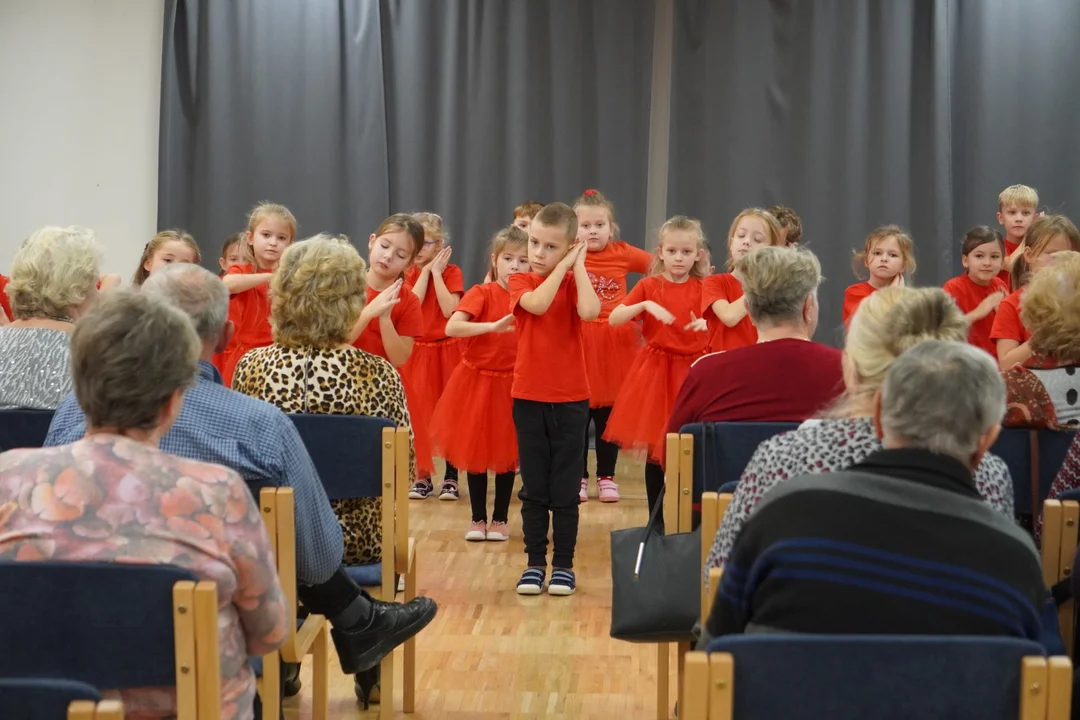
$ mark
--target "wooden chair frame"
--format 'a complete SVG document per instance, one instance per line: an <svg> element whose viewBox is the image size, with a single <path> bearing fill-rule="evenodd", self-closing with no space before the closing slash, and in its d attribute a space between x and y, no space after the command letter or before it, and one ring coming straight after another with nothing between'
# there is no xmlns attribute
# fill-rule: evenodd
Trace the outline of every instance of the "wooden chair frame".
<svg viewBox="0 0 1080 720"><path fill-rule="evenodd" d="M124 720L124 714L122 702L115 700L105 700L98 702L87 700L78 700L70 703L67 712L67 720Z"/></svg>
<svg viewBox="0 0 1080 720"><path fill-rule="evenodd" d="M177 720L221 720L220 660L217 617L218 605L216 583L208 581L179 581L173 587L174 645L176 676Z"/></svg>
<svg viewBox="0 0 1080 720"><path fill-rule="evenodd" d="M1041 549L1041 557L1044 581L1048 588L1071 576L1072 563L1080 537L1080 503L1073 501L1046 500L1043 505L1043 527ZM1071 598L1057 609L1059 626L1068 656L1074 658L1075 611L1076 607L1075 599Z"/></svg>
<svg viewBox="0 0 1080 720"><path fill-rule="evenodd" d="M297 603L295 507L294 489L290 487L264 488L260 491L260 505L276 561L278 576L286 597L288 637L279 649L263 656L263 676L259 679L258 687L262 703L262 720L279 720L281 709L280 701L282 680L280 661L299 664L306 655L312 655L313 720L325 720L328 716L329 672L328 666L329 640L329 628L325 616L314 614L308 615L297 629Z"/></svg>
<svg viewBox="0 0 1080 720"><path fill-rule="evenodd" d="M688 654L685 663L685 691L680 709L681 720L734 720L734 684L735 662L730 653L715 653L693 652ZM1034 656L1023 658L1020 669L1021 693L1018 720L1068 720L1071 702L1072 682L1072 664L1067 657L1043 657Z"/></svg>

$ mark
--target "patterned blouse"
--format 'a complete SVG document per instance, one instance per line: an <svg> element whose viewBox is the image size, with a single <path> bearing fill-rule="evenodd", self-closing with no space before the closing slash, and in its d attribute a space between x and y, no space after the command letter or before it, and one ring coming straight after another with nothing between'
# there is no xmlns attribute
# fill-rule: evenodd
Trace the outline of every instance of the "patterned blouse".
<svg viewBox="0 0 1080 720"><path fill-rule="evenodd" d="M718 531L704 569L706 582L709 569L723 565L731 551L738 533L758 502L774 487L784 480L802 475L834 472L847 469L883 447L869 418L844 418L808 423L793 431L780 434L761 443L743 473ZM1011 476L1003 460L991 454L986 454L973 476L978 492L996 509L1012 520L1014 511L1014 500Z"/></svg>
<svg viewBox="0 0 1080 720"><path fill-rule="evenodd" d="M72 389L70 365L70 333L57 329L22 327L1 327L0 332L0 409L20 408L54 410Z"/></svg>
<svg viewBox="0 0 1080 720"><path fill-rule="evenodd" d="M1059 364L1054 358L1042 355L1034 355L1022 364L1015 365L1003 372L1007 393L1007 410L1003 424L1008 427L1060 430L1080 428L1080 372L1076 366Z"/></svg>
<svg viewBox="0 0 1080 720"><path fill-rule="evenodd" d="M30 561L51 560L169 564L190 570L202 579L217 582L223 719L252 719L255 682L247 657L264 655L282 644L286 627L285 597L278 581L270 542L257 506L243 480L236 473L221 466L187 460L117 435L95 435L72 444L37 450L15 450L0 454L0 559ZM164 717L175 714L175 690L170 688L144 688L120 693L131 717Z"/></svg>
<svg viewBox="0 0 1080 720"><path fill-rule="evenodd" d="M387 360L352 347L318 349L310 347L292 348L274 344L247 352L235 366L232 389L268 402L289 413L362 415L387 419L402 427L412 427L400 375ZM368 564L381 561L381 504L378 498L330 501L342 527L345 549L343 561L346 565ZM410 484L416 477L415 453L410 446Z"/></svg>

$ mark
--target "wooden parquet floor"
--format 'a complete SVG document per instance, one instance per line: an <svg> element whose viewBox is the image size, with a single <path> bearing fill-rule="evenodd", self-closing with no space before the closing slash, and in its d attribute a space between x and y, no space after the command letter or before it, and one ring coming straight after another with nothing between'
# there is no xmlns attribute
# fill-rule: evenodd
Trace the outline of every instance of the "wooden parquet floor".
<svg viewBox="0 0 1080 720"><path fill-rule="evenodd" d="M609 531L645 524L647 517L642 464L621 459L617 475L622 499L618 504L599 504L592 486L590 502L583 506L576 555L577 593L570 597L519 597L513 588L526 564L520 531L520 502L514 496L510 513L511 539L504 543L473 543L463 540L471 515L464 482L460 502L442 502L434 497L410 503L411 532L418 542L419 592L438 601L439 615L418 637L416 711L412 716L401 712L401 680L396 681L395 717L419 720L498 720L540 718L587 720L643 719L656 717L656 646L630 644L609 639L611 596ZM332 651L329 716L333 718L376 718L378 705L364 713L354 697L352 677L342 674ZM310 718L310 659L301 672L305 687L298 697L286 700L285 720ZM493 497L489 481L489 513Z"/></svg>

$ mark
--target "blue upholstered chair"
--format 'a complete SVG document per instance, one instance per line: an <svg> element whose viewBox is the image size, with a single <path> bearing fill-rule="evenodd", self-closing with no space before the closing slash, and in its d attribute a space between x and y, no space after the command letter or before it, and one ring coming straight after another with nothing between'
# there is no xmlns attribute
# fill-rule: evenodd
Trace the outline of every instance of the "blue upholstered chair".
<svg viewBox="0 0 1080 720"><path fill-rule="evenodd" d="M797 428L799 423L780 422L760 423L756 422L738 423L694 423L682 427L679 434L688 434L693 437L693 500L695 504L700 503L701 493L709 491L733 492L733 490L721 490L722 486L737 483L760 443L778 434Z"/></svg>
<svg viewBox="0 0 1080 720"><path fill-rule="evenodd" d="M13 449L24 448L41 448L44 443L55 412L50 410L13 409L11 410L0 410L0 452Z"/></svg>
<svg viewBox="0 0 1080 720"><path fill-rule="evenodd" d="M385 419L353 415L320 415L290 414L311 458L330 500L365 498L379 498L382 503L382 563L345 568L351 577L373 595L387 601L393 601L397 590L397 574L405 577L404 602L416 597L416 555L414 538L409 537L408 509L410 439L408 428L396 428L393 422ZM403 646L403 711L410 714L415 709L415 638L410 638ZM380 672L381 718L393 718L394 653L390 653L382 663Z"/></svg>
<svg viewBox="0 0 1080 720"><path fill-rule="evenodd" d="M952 720L1014 720L1018 718L1068 718L1072 684L1071 662L1065 657L1046 658L1041 644L1010 638L959 636L954 637L754 634L716 638L705 653L691 653L686 662L686 695L679 714L685 720L723 717L744 720L760 718L798 718L802 720L896 720L911 718L948 718Z"/></svg>
<svg viewBox="0 0 1080 720"><path fill-rule="evenodd" d="M104 563L36 562L0 562L0 677L72 680L105 689L171 686L177 688L177 720L218 720L221 711L220 672L217 624L217 591L215 583L202 581L189 571L172 566Z"/></svg>
<svg viewBox="0 0 1080 720"><path fill-rule="evenodd" d="M123 720L122 705L118 702L102 703L99 691L86 683L69 680L34 678L0 678L0 716L29 720L105 720Z"/></svg>

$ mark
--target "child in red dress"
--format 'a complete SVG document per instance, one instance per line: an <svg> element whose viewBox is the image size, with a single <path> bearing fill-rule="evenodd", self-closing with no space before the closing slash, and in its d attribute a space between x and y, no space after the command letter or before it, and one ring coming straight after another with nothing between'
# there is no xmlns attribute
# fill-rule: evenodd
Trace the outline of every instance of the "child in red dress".
<svg viewBox="0 0 1080 720"><path fill-rule="evenodd" d="M434 411L430 428L436 450L446 461L466 471L473 519L464 539L475 541L508 541L508 513L518 462L518 454L512 413L513 401L511 395L517 340L510 307L509 277L528 270L528 236L516 226L508 226L493 237L490 270L494 281L473 287L467 292L446 324L446 331L453 338L471 338ZM495 472L495 499L490 527L486 508L488 470Z"/></svg>
<svg viewBox="0 0 1080 720"><path fill-rule="evenodd" d="M238 360L249 350L270 345L273 341L270 323L269 281L282 253L294 240L297 229L296 219L285 206L264 202L255 206L249 215L245 238L250 262L229 267L223 279L230 294L229 319L234 323L235 333L229 344L220 356L219 370L226 386L231 386L233 371Z"/></svg>
<svg viewBox="0 0 1080 720"><path fill-rule="evenodd" d="M645 451L647 461L645 475L649 509L653 507L663 488L664 476L662 467L666 426L675 400L692 363L706 351L709 329L705 319L696 317L702 303L702 287L708 268L705 238L699 221L676 215L660 228L659 241L650 276L640 281L621 304L612 311L609 322L619 326L644 313L643 331L646 344L638 353L617 399L607 427L607 439L623 448Z"/></svg>
<svg viewBox="0 0 1080 720"><path fill-rule="evenodd" d="M997 308L1008 293L1006 285L999 278L1004 259L1004 247L1000 233L987 226L977 226L966 233L962 246L962 264L966 271L963 275L951 279L944 284L943 289L954 299L970 325L969 343L985 350L996 358L996 346L990 337Z"/></svg>
<svg viewBox="0 0 1080 720"><path fill-rule="evenodd" d="M1023 324L1020 314L1020 305L1026 280L1052 262L1054 254L1065 251L1080 251L1080 235L1072 222L1062 214L1038 217L1028 228L1020 247L1020 253L1014 260L1013 275L1019 288L1004 298L999 305L990 335L991 339L996 343L996 353L1001 369L1006 370L1017 364L1026 362L1033 355L1029 342L1031 334Z"/></svg>
<svg viewBox="0 0 1080 720"><path fill-rule="evenodd" d="M861 277L861 268L865 267L870 272L869 280L848 287L845 292L843 308L843 322L846 329L860 302L877 290L887 286L905 286L905 275L913 275L916 269L913 239L897 225L887 225L876 228L867 237L862 251L855 254L853 258L853 265L857 277Z"/></svg>
<svg viewBox="0 0 1080 720"><path fill-rule="evenodd" d="M652 261L653 254L616 239L614 206L599 191L590 189L585 191L573 206L578 218L578 241L587 243L585 267L594 290L602 303L598 318L582 325L586 366L590 388L590 420L595 429L598 498L602 502L618 502L620 498L614 477L619 447L603 439L613 405L642 341L638 324L633 322L614 327L607 321L611 312L626 297L628 272L646 273ZM588 501L588 448L586 440L580 494L581 502Z"/></svg>
<svg viewBox="0 0 1080 720"><path fill-rule="evenodd" d="M702 314L711 327L708 348L708 352L721 352L756 344L757 332L747 313L741 284L731 271L740 258L761 247L785 245L785 237L777 220L768 212L759 208L748 208L739 213L733 221L728 233L728 273L707 276L703 281Z"/></svg>
<svg viewBox="0 0 1080 720"><path fill-rule="evenodd" d="M140 287L152 272L163 266L176 262L198 264L201 258L199 247L190 234L181 230L166 230L157 234L146 244L137 269L132 280L132 286Z"/></svg>
<svg viewBox="0 0 1080 720"><path fill-rule="evenodd" d="M416 340L411 357L400 369L404 384L412 389L415 399L415 411L411 419L416 426L429 428L432 414L452 373L459 363L464 345L460 339L449 337L446 332L446 324L464 293L463 273L459 267L449 263L452 249L446 245L448 237L440 216L427 212L413 214L424 230L425 238L423 246L412 265L405 271L403 291L411 291L420 302L425 332ZM439 500L458 500L458 469L448 460ZM429 473L419 475L412 492L425 497L435 491ZM433 467L433 460L425 463Z"/></svg>

